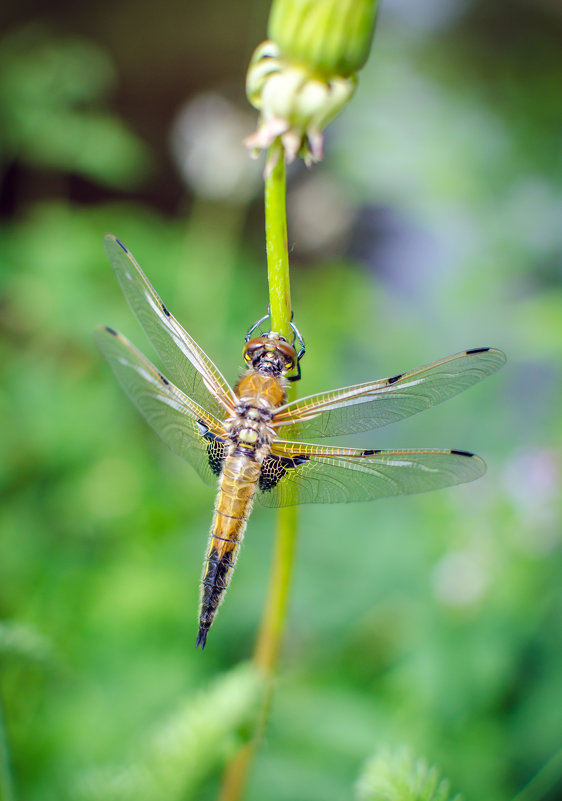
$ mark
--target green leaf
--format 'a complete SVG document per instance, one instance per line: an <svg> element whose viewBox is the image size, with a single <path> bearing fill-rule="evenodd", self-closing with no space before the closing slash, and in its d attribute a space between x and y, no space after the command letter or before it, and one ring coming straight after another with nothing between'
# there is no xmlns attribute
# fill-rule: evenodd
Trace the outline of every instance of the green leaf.
<svg viewBox="0 0 562 801"><path fill-rule="evenodd" d="M450 796L449 781L441 778L438 768L430 765L423 759L415 758L408 749L403 748L393 752L382 748L367 764L356 788L356 798L360 801L461 801L460 795Z"/></svg>
<svg viewBox="0 0 562 801"><path fill-rule="evenodd" d="M182 700L175 711L148 736L131 758L115 766L91 771L77 780L73 797L85 801L153 801L157 798L164 798L168 801L186 798L213 770L232 756L246 738L245 732L252 729L251 723L257 710L262 691L262 682L258 673L249 665L242 665L221 677L208 689L195 697Z"/></svg>

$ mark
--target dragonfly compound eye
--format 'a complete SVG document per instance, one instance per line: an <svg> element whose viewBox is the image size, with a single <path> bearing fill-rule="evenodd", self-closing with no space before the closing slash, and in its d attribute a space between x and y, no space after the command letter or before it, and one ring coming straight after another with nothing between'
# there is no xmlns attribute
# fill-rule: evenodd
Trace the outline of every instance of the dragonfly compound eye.
<svg viewBox="0 0 562 801"><path fill-rule="evenodd" d="M263 352L267 341L264 337L258 337L250 340L245 344L243 354L244 361L249 364L254 364Z"/></svg>
<svg viewBox="0 0 562 801"><path fill-rule="evenodd" d="M281 356L284 362L283 372L289 372L297 365L297 355L294 347L284 340L279 340L276 344L276 350Z"/></svg>

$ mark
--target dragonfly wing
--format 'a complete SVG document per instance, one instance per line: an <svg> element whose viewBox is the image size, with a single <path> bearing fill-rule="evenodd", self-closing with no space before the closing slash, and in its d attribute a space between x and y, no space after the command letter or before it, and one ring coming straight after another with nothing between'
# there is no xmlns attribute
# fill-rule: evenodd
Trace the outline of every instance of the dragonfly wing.
<svg viewBox="0 0 562 801"><path fill-rule="evenodd" d="M95 333L95 340L123 388L154 430L171 449L190 463L207 484L215 483L224 455L225 446L223 437L224 431L222 424L166 379L126 338L109 328L98 328Z"/></svg>
<svg viewBox="0 0 562 801"><path fill-rule="evenodd" d="M353 433L380 427L417 413L451 398L499 369L505 362L505 355L499 350L492 348L480 348L463 352L426 366L388 378L310 396L290 403L280 409L274 417L274 424L284 437L322 437Z"/></svg>
<svg viewBox="0 0 562 801"><path fill-rule="evenodd" d="M104 246L125 297L173 379L188 395L219 418L232 410L235 399L233 391L218 369L203 351L171 314L154 289L131 254L117 238L109 234L104 237Z"/></svg>
<svg viewBox="0 0 562 801"><path fill-rule="evenodd" d="M365 450L319 446L310 444L277 441L273 445L271 454L263 463L258 498L263 505L274 507L308 503L326 503L368 501L384 497L425 492L474 480L485 473L486 465L478 456L464 451L446 450Z"/></svg>

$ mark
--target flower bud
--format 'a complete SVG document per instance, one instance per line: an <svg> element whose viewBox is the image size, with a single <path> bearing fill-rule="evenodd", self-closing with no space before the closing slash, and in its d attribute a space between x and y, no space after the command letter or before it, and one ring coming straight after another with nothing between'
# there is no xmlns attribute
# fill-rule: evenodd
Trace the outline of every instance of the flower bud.
<svg viewBox="0 0 562 801"><path fill-rule="evenodd" d="M372 38L378 0L274 0L269 25L271 39L258 46L252 58L248 72L246 88L249 102L261 112L258 129L244 141L254 152L267 148L279 138L288 164L300 155L307 165L322 159L323 129L351 98L356 88L356 71L366 62ZM275 164L267 163L266 174ZM277 150L274 158L280 157Z"/></svg>
<svg viewBox="0 0 562 801"><path fill-rule="evenodd" d="M268 36L277 44L284 59L301 64L309 69L329 78L333 76L348 77L358 71L366 62L373 36L378 0L274 0L269 19Z"/></svg>

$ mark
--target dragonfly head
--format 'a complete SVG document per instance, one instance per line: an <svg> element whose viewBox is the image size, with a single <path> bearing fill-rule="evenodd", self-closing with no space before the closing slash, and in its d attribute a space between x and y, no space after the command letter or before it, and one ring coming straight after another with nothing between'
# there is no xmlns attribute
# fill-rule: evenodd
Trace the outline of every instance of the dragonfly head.
<svg viewBox="0 0 562 801"><path fill-rule="evenodd" d="M258 372L277 376L284 375L294 369L298 361L297 354L293 346L288 343L283 337L275 332L270 332L262 336L250 339L244 346L243 356L246 364Z"/></svg>

